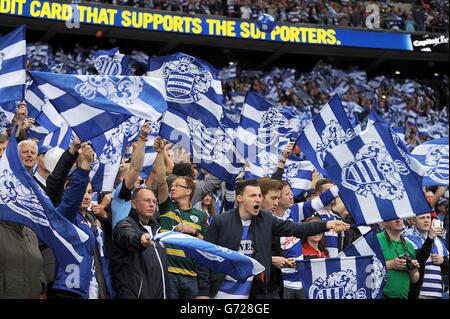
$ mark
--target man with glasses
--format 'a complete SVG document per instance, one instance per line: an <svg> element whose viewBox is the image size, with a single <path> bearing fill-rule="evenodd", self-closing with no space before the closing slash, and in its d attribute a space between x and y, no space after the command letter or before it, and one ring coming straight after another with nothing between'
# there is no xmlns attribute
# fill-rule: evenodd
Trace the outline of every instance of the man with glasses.
<svg viewBox="0 0 450 319"><path fill-rule="evenodd" d="M164 249L160 243L156 243L151 240L157 234L160 228L154 218L157 205L157 200L153 192L147 188L140 188L133 192L131 199L132 208L129 215L120 221L114 229L113 236L114 243L117 249L115 249L111 259L111 265L113 277L113 285L119 299L167 299L167 257Z"/></svg>
<svg viewBox="0 0 450 319"><path fill-rule="evenodd" d="M195 183L191 177L183 176L177 177L173 182L170 188L170 198L169 195L169 188L166 179L166 171L164 163L164 143L158 136L154 143L154 149L157 153L153 166L158 184L158 200L159 206L161 227L166 230L172 230L184 233L202 239L207 230L207 215L202 211L192 207L191 201L195 188ZM198 293L197 274L197 268L195 262L185 256L184 251L178 247L173 245L166 245L169 264L169 299L192 299L196 297Z"/></svg>

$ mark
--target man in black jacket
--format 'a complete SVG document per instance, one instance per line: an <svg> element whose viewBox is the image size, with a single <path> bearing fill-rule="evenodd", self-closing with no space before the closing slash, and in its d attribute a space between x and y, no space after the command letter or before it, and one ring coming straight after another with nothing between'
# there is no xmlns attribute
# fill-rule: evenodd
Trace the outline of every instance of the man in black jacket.
<svg viewBox="0 0 450 319"><path fill-rule="evenodd" d="M160 228L153 218L157 205L157 200L153 192L147 188L139 188L133 194L131 200L132 208L129 215L120 221L113 230L113 240L116 247L111 258L111 264L113 284L115 290L117 294L117 298L126 299L167 299L167 260L165 249L158 243L152 241L153 236L156 235Z"/></svg>
<svg viewBox="0 0 450 319"><path fill-rule="evenodd" d="M291 221L284 221L276 218L269 212L260 209L262 200L262 196L260 186L256 180L250 180L237 183L236 198L239 207L218 216L214 219L203 240L237 251L244 251L246 255L250 256L262 264L265 268L264 272L254 277L249 290L244 292L238 287L238 295L258 299L268 298L268 284L270 280L270 272L272 260L271 252L272 248L272 236L309 236L327 231L329 228L339 232L345 230L350 226L342 221L315 222L299 224ZM199 267L199 298L215 298L219 291L221 296L226 296L233 299L234 291L228 290L226 294L221 293L225 290L224 283L226 279L224 274L211 272L203 267ZM248 228L248 237L246 231Z"/></svg>

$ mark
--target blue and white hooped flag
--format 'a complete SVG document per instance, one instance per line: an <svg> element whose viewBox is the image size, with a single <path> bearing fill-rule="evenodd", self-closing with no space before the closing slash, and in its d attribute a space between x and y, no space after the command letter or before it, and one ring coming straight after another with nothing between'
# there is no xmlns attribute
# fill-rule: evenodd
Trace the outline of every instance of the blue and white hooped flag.
<svg viewBox="0 0 450 319"><path fill-rule="evenodd" d="M30 72L31 77L36 81L40 90L49 98L62 117L66 120L82 141L91 139L117 126L131 116L134 116L151 121L156 121L167 108L165 97L164 82L159 79L146 77L128 76L91 76L58 74L42 72Z"/></svg>
<svg viewBox="0 0 450 319"><path fill-rule="evenodd" d="M368 225L379 222L411 217L432 211L422 191L422 177L415 170L413 161L396 144L388 126L381 123L375 122L357 136L350 140L332 149L325 158L324 167L329 177L338 184L340 196L348 210L358 225Z"/></svg>
<svg viewBox="0 0 450 319"><path fill-rule="evenodd" d="M324 177L329 176L323 167L325 156L336 146L346 142L355 136L352 126L347 117L339 96L335 95L320 111L320 112L304 130L296 142L307 159L312 162L315 167Z"/></svg>
<svg viewBox="0 0 450 319"><path fill-rule="evenodd" d="M338 258L342 257L361 256L372 256L373 258L371 269L373 276L371 277L372 299L377 299L381 298L387 279L387 272L386 263L380 243L377 236L377 230L372 229L359 238L337 255Z"/></svg>
<svg viewBox="0 0 450 319"><path fill-rule="evenodd" d="M159 134L160 126L160 122L156 122L158 123L153 123L151 124L151 128L152 128L147 141L145 145L145 151L143 168L142 168L140 176L144 179L146 179L150 174L153 168L153 164L155 159L157 155L157 153L153 148L154 140Z"/></svg>
<svg viewBox="0 0 450 319"><path fill-rule="evenodd" d="M237 137L238 147L247 162L246 173L246 179L269 176L275 171L279 156L280 140L289 130L291 125L290 119L281 113L277 107L252 91L249 91L246 96L241 115L240 124L237 130Z"/></svg>
<svg viewBox="0 0 450 319"><path fill-rule="evenodd" d="M0 105L3 105L9 102L23 100L24 96L26 77L25 69L26 63L26 50L25 27L24 25L20 27L0 38Z"/></svg>
<svg viewBox="0 0 450 319"><path fill-rule="evenodd" d="M372 256L357 256L357 257L323 258L304 260L297 259L297 268L299 276L308 299L375 299L373 294L372 283L373 277Z"/></svg>
<svg viewBox="0 0 450 319"><path fill-rule="evenodd" d="M265 270L264 266L254 259L238 252L229 249L194 237L189 235L177 232L170 231L157 234L153 239L164 244L172 244L182 248L187 257L191 258L200 264L215 272L223 273L232 277L240 282L245 282L248 277L259 274Z"/></svg>
<svg viewBox="0 0 450 319"><path fill-rule="evenodd" d="M64 122L61 127L42 138L38 143L38 149L44 146L49 146L53 148L58 147L64 150L68 149L73 136L73 132L71 128Z"/></svg>
<svg viewBox="0 0 450 319"><path fill-rule="evenodd" d="M160 136L186 149L193 157L193 162L198 164L212 174L230 184L234 184L237 175L241 172L244 162L240 155L237 151L235 145L235 138L230 135L228 131L221 126L211 127L206 127L203 123L198 120L176 111L170 108L164 114L161 121L160 132Z"/></svg>
<svg viewBox="0 0 450 319"><path fill-rule="evenodd" d="M71 264L77 264L81 262L83 258L82 254L84 249L80 246L88 239L88 235L74 225L57 211L48 197L45 193L38 185L26 169L19 156L17 143L15 138L11 138L4 155L0 160L0 220L25 225L34 231L41 241L42 241L51 248L59 264L65 269L66 265ZM16 130L14 129L12 136L14 137Z"/></svg>
<svg viewBox="0 0 450 319"><path fill-rule="evenodd" d="M422 186L437 186L441 185L445 186L449 186L449 145L448 138L442 138L429 141L415 147L411 154L416 159L424 166L427 168L424 176Z"/></svg>
<svg viewBox="0 0 450 319"><path fill-rule="evenodd" d="M118 48L114 48L110 50L102 50L96 51L92 53L92 61L96 70L97 70L100 75L115 76L128 75L128 56L120 53Z"/></svg>
<svg viewBox="0 0 450 319"><path fill-rule="evenodd" d="M97 155L96 161L90 173L91 182L94 192L112 191L113 189L117 174L120 168L121 161L127 145L131 137L136 135L139 131L142 122L139 118L131 117L129 119L123 122L116 127L92 139L91 142L93 148Z"/></svg>
<svg viewBox="0 0 450 319"><path fill-rule="evenodd" d="M222 90L222 84L219 77L218 72L215 68L206 62L189 55L182 53L178 53L167 56L149 58L147 75L164 80L168 106L177 111L201 121L207 127L216 127L218 122L220 123L223 115L223 107L225 100Z"/></svg>
<svg viewBox="0 0 450 319"><path fill-rule="evenodd" d="M293 193L295 198L299 199L307 189L311 188L311 184L313 173L315 169L311 162L302 160L298 157L292 154L286 161L284 172L283 179L289 182L292 188Z"/></svg>

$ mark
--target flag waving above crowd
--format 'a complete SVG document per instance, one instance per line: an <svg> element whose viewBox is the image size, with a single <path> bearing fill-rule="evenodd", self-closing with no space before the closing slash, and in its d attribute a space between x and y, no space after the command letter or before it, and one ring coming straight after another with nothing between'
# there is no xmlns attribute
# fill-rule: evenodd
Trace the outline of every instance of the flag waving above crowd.
<svg viewBox="0 0 450 319"><path fill-rule="evenodd" d="M26 41L25 37L25 26L22 26L0 38L0 106L10 102L23 100L25 85Z"/></svg>
<svg viewBox="0 0 450 319"><path fill-rule="evenodd" d="M336 182L340 190L340 195L350 213L355 220L357 225L366 225L384 221L410 217L430 212L430 207L426 200L422 190L422 177L417 175L408 164L408 159L402 155L392 139L391 134L387 127L379 123L375 123L357 136L335 147L325 156L324 167L329 177Z"/></svg>
<svg viewBox="0 0 450 319"><path fill-rule="evenodd" d="M403 281L397 288L409 287L419 275L417 264L425 258L418 242L401 241L406 233L444 236L447 225L436 218L445 218L448 209L448 150L447 109L435 110L432 89L411 80L399 81L382 76L370 80L363 70L339 70L319 61L310 73L275 67L270 72L243 70L239 61L231 62L220 72L208 62L184 53L150 57L142 51L99 50L97 46L86 49L77 46L74 52L55 51L47 44L26 45L24 26L0 38L0 239L4 229L27 226L55 255L57 262L52 292L56 297L165 299L289 297L316 299L378 299L386 297L394 274ZM431 256L445 251L444 240L438 239L440 249L433 247L427 263L435 269L448 266L448 256ZM283 278L272 277L274 267L282 269ZM283 285L271 287L272 279L283 280ZM33 251L42 258L37 238ZM183 288L172 287L175 281L183 283ZM278 243L284 251L277 257Z"/></svg>

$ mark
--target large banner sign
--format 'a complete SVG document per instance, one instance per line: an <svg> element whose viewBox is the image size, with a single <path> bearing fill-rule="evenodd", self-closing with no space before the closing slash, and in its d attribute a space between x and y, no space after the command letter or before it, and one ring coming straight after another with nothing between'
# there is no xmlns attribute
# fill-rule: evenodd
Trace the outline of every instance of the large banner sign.
<svg viewBox="0 0 450 319"><path fill-rule="evenodd" d="M65 4L47 1L27 0L0 0L0 15L5 14L23 17L62 21L66 21L67 27L82 27L82 24L91 24L143 30L180 33L207 36L282 42L290 43L368 48L410 51L414 51L411 34L396 32L387 32L363 30L357 30L322 27L314 27L299 25L278 24L271 33L261 32L253 21L235 20L223 18L200 16L178 15L170 13L161 13L157 11L130 10L119 7L102 7Z"/></svg>

